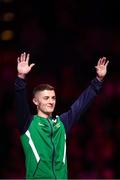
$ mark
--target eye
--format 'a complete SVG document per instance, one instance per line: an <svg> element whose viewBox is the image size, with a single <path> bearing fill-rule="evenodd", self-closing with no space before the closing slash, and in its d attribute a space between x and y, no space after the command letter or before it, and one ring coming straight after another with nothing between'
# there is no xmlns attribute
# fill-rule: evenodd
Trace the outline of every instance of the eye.
<svg viewBox="0 0 120 180"><path fill-rule="evenodd" d="M56 96L55 96L51 98L54 100L56 100Z"/></svg>
<svg viewBox="0 0 120 180"><path fill-rule="evenodd" d="M44 99L45 100L46 100L50 97L46 96L42 98Z"/></svg>

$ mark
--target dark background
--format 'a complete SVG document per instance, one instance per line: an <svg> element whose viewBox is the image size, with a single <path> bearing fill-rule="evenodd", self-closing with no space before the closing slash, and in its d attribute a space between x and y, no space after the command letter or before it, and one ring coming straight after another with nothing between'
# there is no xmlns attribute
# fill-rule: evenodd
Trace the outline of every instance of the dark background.
<svg viewBox="0 0 120 180"><path fill-rule="evenodd" d="M24 156L20 142L19 135L16 125L17 120L16 118L14 92L14 82L17 74L16 67L16 58L23 52L30 53L30 63L36 64L32 71L28 76L28 94L32 112L34 113L34 108L31 100L32 94L32 89L39 83L49 83L55 86L57 95L57 105L55 113L59 114L66 111L83 90L87 87L96 74L94 67L100 57L106 56L109 61L108 72L103 84L103 88L92 104L82 116L78 123L74 125L67 139L68 143L67 149L69 178L84 179L111 179L120 178L120 77L120 22L119 18L120 14L120 7L117 1L113 1L109 2L101 0L84 1L76 0L33 0L0 0L0 88L0 178L25 178Z"/></svg>

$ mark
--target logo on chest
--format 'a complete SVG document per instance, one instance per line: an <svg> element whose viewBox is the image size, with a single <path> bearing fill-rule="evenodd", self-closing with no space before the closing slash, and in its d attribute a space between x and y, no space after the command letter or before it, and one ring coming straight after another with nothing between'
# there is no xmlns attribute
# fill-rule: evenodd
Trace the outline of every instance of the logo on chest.
<svg viewBox="0 0 120 180"><path fill-rule="evenodd" d="M57 128L61 127L60 126L60 123L58 123L54 126Z"/></svg>
<svg viewBox="0 0 120 180"><path fill-rule="evenodd" d="M39 122L38 125L44 127L45 125Z"/></svg>

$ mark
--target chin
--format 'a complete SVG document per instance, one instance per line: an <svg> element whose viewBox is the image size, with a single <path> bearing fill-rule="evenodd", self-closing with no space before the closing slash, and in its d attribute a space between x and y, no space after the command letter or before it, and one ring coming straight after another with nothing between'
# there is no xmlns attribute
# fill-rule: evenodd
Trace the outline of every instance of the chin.
<svg viewBox="0 0 120 180"><path fill-rule="evenodd" d="M51 113L55 110L51 108L52 109L47 110L48 113Z"/></svg>
<svg viewBox="0 0 120 180"><path fill-rule="evenodd" d="M50 115L54 112L53 111L50 111L46 112L48 115Z"/></svg>
<svg viewBox="0 0 120 180"><path fill-rule="evenodd" d="M48 114L52 114L53 112L54 111L49 111Z"/></svg>

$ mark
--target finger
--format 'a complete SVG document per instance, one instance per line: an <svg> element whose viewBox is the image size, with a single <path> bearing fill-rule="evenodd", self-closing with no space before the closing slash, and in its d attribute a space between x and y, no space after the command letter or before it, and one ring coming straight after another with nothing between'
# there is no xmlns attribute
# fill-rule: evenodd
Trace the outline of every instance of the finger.
<svg viewBox="0 0 120 180"><path fill-rule="evenodd" d="M109 63L108 59L105 65L107 67Z"/></svg>
<svg viewBox="0 0 120 180"><path fill-rule="evenodd" d="M17 61L19 64L20 62L20 58L18 56Z"/></svg>
<svg viewBox="0 0 120 180"><path fill-rule="evenodd" d="M26 53L24 51L23 56L23 61L26 61Z"/></svg>
<svg viewBox="0 0 120 180"><path fill-rule="evenodd" d="M27 54L26 60L27 64L28 62L29 64L30 54Z"/></svg>
<svg viewBox="0 0 120 180"><path fill-rule="evenodd" d="M95 66L95 67L98 71L100 69L99 66Z"/></svg>
<svg viewBox="0 0 120 180"><path fill-rule="evenodd" d="M97 66L99 66L101 61L101 57L98 61Z"/></svg>
<svg viewBox="0 0 120 180"><path fill-rule="evenodd" d="M101 65L105 65L106 60L103 58L101 61Z"/></svg>
<svg viewBox="0 0 120 180"><path fill-rule="evenodd" d="M105 65L106 59L106 57L102 57L104 58L101 58L101 65Z"/></svg>
<svg viewBox="0 0 120 180"><path fill-rule="evenodd" d="M30 66L31 69L35 64L33 62Z"/></svg>
<svg viewBox="0 0 120 180"><path fill-rule="evenodd" d="M100 59L105 60L106 60L106 57L103 57Z"/></svg>
<svg viewBox="0 0 120 180"><path fill-rule="evenodd" d="M24 61L23 60L23 53L21 53L20 58L20 62Z"/></svg>

